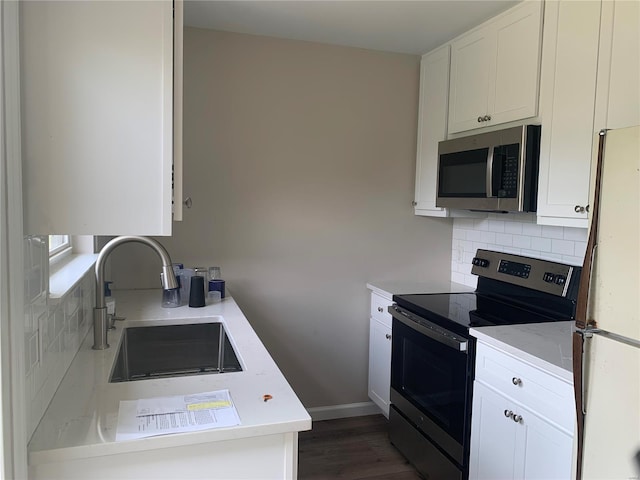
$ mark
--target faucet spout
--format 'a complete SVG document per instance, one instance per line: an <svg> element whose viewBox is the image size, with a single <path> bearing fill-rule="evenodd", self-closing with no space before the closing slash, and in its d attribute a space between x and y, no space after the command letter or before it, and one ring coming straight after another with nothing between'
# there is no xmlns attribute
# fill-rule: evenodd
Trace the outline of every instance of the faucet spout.
<svg viewBox="0 0 640 480"><path fill-rule="evenodd" d="M104 268L106 260L112 251L118 246L124 243L141 243L146 245L153 249L158 255L162 262L162 276L163 288L166 290L178 288L177 281L173 271L171 259L166 249L158 242L152 238L140 236L120 236L110 240L102 249L95 264L96 288L96 299L94 311L94 344L92 348L96 350L101 350L109 348L107 341L107 327L108 327L104 289Z"/></svg>

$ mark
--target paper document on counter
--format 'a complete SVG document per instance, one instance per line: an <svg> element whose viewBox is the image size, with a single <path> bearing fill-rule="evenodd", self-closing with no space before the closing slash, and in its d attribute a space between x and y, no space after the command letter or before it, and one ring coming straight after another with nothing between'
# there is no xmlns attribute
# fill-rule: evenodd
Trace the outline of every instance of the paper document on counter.
<svg viewBox="0 0 640 480"><path fill-rule="evenodd" d="M240 425L240 420L228 390L221 390L212 392L126 401L121 401L119 410L116 434L116 441L130 440L166 434L190 432Z"/></svg>

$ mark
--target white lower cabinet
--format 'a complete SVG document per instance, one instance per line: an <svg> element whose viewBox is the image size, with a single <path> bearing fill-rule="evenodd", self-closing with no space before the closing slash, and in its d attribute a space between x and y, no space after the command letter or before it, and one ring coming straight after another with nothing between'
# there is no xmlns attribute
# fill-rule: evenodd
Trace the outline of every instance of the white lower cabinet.
<svg viewBox="0 0 640 480"><path fill-rule="evenodd" d="M571 475L572 443L572 436L547 421L532 411L479 382L475 382L474 389L470 466L470 479L528 479L547 480L569 479Z"/></svg>
<svg viewBox="0 0 640 480"><path fill-rule="evenodd" d="M469 476L470 480L521 479L550 480L571 479L573 432L566 427L572 424L572 400L567 383L549 374L546 382L544 372L479 342L477 370L473 398ZM540 402L539 393L544 389L559 405L550 406ZM500 380L500 375L510 377Z"/></svg>
<svg viewBox="0 0 640 480"><path fill-rule="evenodd" d="M387 309L393 302L377 294L371 292L371 314L370 323L369 358L368 396L382 411L388 419L389 414L390 392L391 354L391 345L392 321Z"/></svg>

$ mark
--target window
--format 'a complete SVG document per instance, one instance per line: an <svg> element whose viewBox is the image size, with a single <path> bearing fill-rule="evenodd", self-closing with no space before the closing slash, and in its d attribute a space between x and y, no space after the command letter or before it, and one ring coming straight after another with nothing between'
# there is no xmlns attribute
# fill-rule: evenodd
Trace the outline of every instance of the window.
<svg viewBox="0 0 640 480"><path fill-rule="evenodd" d="M49 257L57 255L70 249L71 248L70 235L49 235Z"/></svg>

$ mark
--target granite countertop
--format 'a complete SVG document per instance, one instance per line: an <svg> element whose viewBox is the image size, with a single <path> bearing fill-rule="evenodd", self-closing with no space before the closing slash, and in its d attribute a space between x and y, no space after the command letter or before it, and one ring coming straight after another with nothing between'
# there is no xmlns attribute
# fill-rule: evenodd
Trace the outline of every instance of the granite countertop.
<svg viewBox="0 0 640 480"><path fill-rule="evenodd" d="M403 281L374 281L366 284L367 288L389 300L392 300L392 296L396 294L409 294L432 293L447 293L474 292L476 288L448 281L436 280L430 281L413 282Z"/></svg>
<svg viewBox="0 0 640 480"><path fill-rule="evenodd" d="M201 308L182 307L166 309L161 307L161 290L114 291L119 315L126 317L116 330L108 332L111 348L101 351L92 351L93 333L89 332L29 443L29 464L36 464L139 451L306 430L311 429L311 418L233 299L228 297L218 303ZM122 335L123 327L130 327L222 321L243 368L242 372L144 380L132 382L112 383L108 381ZM189 433L159 436L129 441L116 442L115 437L120 400L127 400L214 391L228 388L241 420L240 426ZM266 394L272 395L272 400L265 402L262 397Z"/></svg>
<svg viewBox="0 0 640 480"><path fill-rule="evenodd" d="M573 383L572 362L572 334L574 322L568 321L559 322L481 327L470 329L471 335L487 344L512 355L519 359L555 375L569 383Z"/></svg>

